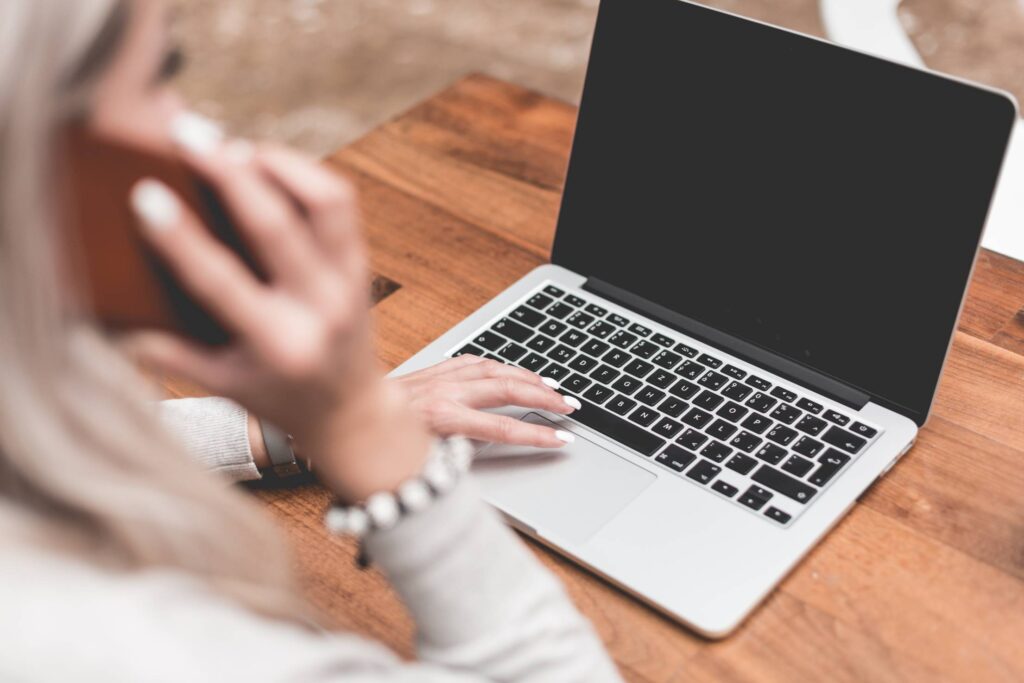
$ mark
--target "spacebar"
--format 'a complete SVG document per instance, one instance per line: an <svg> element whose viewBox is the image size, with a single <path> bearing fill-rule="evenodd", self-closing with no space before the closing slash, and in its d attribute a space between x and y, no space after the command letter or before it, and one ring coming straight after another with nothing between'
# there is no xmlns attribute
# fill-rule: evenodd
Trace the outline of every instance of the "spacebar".
<svg viewBox="0 0 1024 683"><path fill-rule="evenodd" d="M619 443L648 456L652 455L667 442L662 439L580 398L582 407L568 416L584 425L593 429Z"/></svg>

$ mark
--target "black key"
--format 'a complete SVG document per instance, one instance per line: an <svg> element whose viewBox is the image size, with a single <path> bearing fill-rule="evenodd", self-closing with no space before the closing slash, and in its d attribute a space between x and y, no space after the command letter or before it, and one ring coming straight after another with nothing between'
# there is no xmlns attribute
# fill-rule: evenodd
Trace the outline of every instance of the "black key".
<svg viewBox="0 0 1024 683"><path fill-rule="evenodd" d="M877 434L877 430L862 423L858 422L854 422L850 429L855 433L867 439L873 438Z"/></svg>
<svg viewBox="0 0 1024 683"><path fill-rule="evenodd" d="M751 486L739 499L740 503L757 511L764 506L772 496L772 493L758 486Z"/></svg>
<svg viewBox="0 0 1024 683"><path fill-rule="evenodd" d="M695 459L694 455L674 445L669 445L664 451L655 458L656 461L672 469L677 472L681 472Z"/></svg>
<svg viewBox="0 0 1024 683"><path fill-rule="evenodd" d="M641 378L645 376L654 369L654 365L639 359L635 359L624 367L624 371L636 377Z"/></svg>
<svg viewBox="0 0 1024 683"><path fill-rule="evenodd" d="M527 353L527 349L514 343L511 343L499 350L498 355L504 359L510 361L516 361Z"/></svg>
<svg viewBox="0 0 1024 683"><path fill-rule="evenodd" d="M790 403L796 400L797 396L795 393L781 386L777 386L771 390L771 395L784 401Z"/></svg>
<svg viewBox="0 0 1024 683"><path fill-rule="evenodd" d="M643 383L640 380L633 377L624 375L613 384L611 387L624 394L629 395L637 391Z"/></svg>
<svg viewBox="0 0 1024 683"><path fill-rule="evenodd" d="M786 524L791 519L791 515L771 505L764 513L765 516L781 524Z"/></svg>
<svg viewBox="0 0 1024 683"><path fill-rule="evenodd" d="M558 339L562 342L562 343L573 347L577 347L584 342L588 337L583 333L574 329L570 329Z"/></svg>
<svg viewBox="0 0 1024 683"><path fill-rule="evenodd" d="M697 360L701 363L709 367L717 369L722 365L722 361L714 357L707 354L701 354Z"/></svg>
<svg viewBox="0 0 1024 683"><path fill-rule="evenodd" d="M808 473L813 467L813 462L798 455L793 455L782 465L782 469L798 477L801 477Z"/></svg>
<svg viewBox="0 0 1024 683"><path fill-rule="evenodd" d="M606 407L618 414L623 415L637 405L636 402L622 395L618 395L617 397L608 403Z"/></svg>
<svg viewBox="0 0 1024 683"><path fill-rule="evenodd" d="M665 392L650 386L645 386L640 392L635 395L635 398L646 405L653 406L662 400L665 396Z"/></svg>
<svg viewBox="0 0 1024 683"><path fill-rule="evenodd" d="M719 463L723 462L733 451L733 449L715 440L711 440L700 452L701 455Z"/></svg>
<svg viewBox="0 0 1024 683"><path fill-rule="evenodd" d="M593 316L580 312L576 312L565 321L570 325L579 329L586 329L595 320Z"/></svg>
<svg viewBox="0 0 1024 683"><path fill-rule="evenodd" d="M555 380L560 381L571 372L566 368L556 363L551 363L539 373L543 377L549 377Z"/></svg>
<svg viewBox="0 0 1024 683"><path fill-rule="evenodd" d="M707 429L707 433L723 441L727 440L731 435L737 431L737 427L722 419L718 419Z"/></svg>
<svg viewBox="0 0 1024 683"><path fill-rule="evenodd" d="M722 471L720 467L706 460L701 460L685 474L686 476L703 484L707 484Z"/></svg>
<svg viewBox="0 0 1024 683"><path fill-rule="evenodd" d="M683 421L692 426L700 429L713 420L713 415L696 407L691 409L683 419Z"/></svg>
<svg viewBox="0 0 1024 683"><path fill-rule="evenodd" d="M755 455L760 459L773 464L777 464L787 455L787 451L785 449L770 443L766 443L759 449Z"/></svg>
<svg viewBox="0 0 1024 683"><path fill-rule="evenodd" d="M616 328L608 323L603 321L598 321L591 326L588 330L591 334L598 338L603 339L607 337L614 332Z"/></svg>
<svg viewBox="0 0 1024 683"><path fill-rule="evenodd" d="M452 354L452 358L464 355L484 356L484 350L472 344L467 344Z"/></svg>
<svg viewBox="0 0 1024 683"><path fill-rule="evenodd" d="M850 421L849 417L833 410L826 410L823 416L824 418L841 426L847 425Z"/></svg>
<svg viewBox="0 0 1024 683"><path fill-rule="evenodd" d="M581 348L582 351L594 357L598 357L610 348L608 344L604 342L594 339L592 339L585 343Z"/></svg>
<svg viewBox="0 0 1024 683"><path fill-rule="evenodd" d="M552 320L549 320L540 327L538 331L552 337L556 337L568 328L564 323Z"/></svg>
<svg viewBox="0 0 1024 683"><path fill-rule="evenodd" d="M518 342L524 342L528 339L533 336L533 330L508 318L504 318L499 321L490 329Z"/></svg>
<svg viewBox="0 0 1024 683"><path fill-rule="evenodd" d="M716 412L717 415L726 419L732 422L736 422L749 412L748 409L734 402L729 401Z"/></svg>
<svg viewBox="0 0 1024 683"><path fill-rule="evenodd" d="M773 423L771 420L764 416L756 413L751 413L740 425L752 433L763 434Z"/></svg>
<svg viewBox="0 0 1024 683"><path fill-rule="evenodd" d="M707 436L695 430L688 428L674 441L678 444L691 451L695 451L708 440Z"/></svg>
<svg viewBox="0 0 1024 683"><path fill-rule="evenodd" d="M588 373L597 367L600 362L595 359L584 354L580 354L568 364L570 368L584 374Z"/></svg>
<svg viewBox="0 0 1024 683"><path fill-rule="evenodd" d="M716 491L730 498L738 493L738 489L722 480L718 480L713 483L711 488Z"/></svg>
<svg viewBox="0 0 1024 683"><path fill-rule="evenodd" d="M866 443L865 439L839 427L831 427L820 437L826 442L850 454L856 454Z"/></svg>
<svg viewBox="0 0 1024 683"><path fill-rule="evenodd" d="M849 456L835 449L829 448L819 459L820 467L808 478L809 482L817 486L821 487L828 483L850 460Z"/></svg>
<svg viewBox="0 0 1024 683"><path fill-rule="evenodd" d="M520 306L509 313L510 317L530 327L536 327L546 320L545 316L537 311L525 306Z"/></svg>
<svg viewBox="0 0 1024 683"><path fill-rule="evenodd" d="M723 397L708 390L704 390L700 394L693 402L697 405L707 410L713 410L724 401Z"/></svg>
<svg viewBox="0 0 1024 683"><path fill-rule="evenodd" d="M760 412L766 412L779 402L778 400L768 395L761 392L757 392L744 404Z"/></svg>
<svg viewBox="0 0 1024 683"><path fill-rule="evenodd" d="M495 351L506 344L506 340L498 335L488 331L484 331L475 338L474 343L479 346L491 351Z"/></svg>
<svg viewBox="0 0 1024 683"><path fill-rule="evenodd" d="M675 372L689 379L696 379L708 368L693 361L684 361L679 367L676 368Z"/></svg>
<svg viewBox="0 0 1024 683"><path fill-rule="evenodd" d="M622 419L605 410L583 400L582 408L573 412L570 417L574 420L646 456L650 456L657 452L667 442L653 434Z"/></svg>
<svg viewBox="0 0 1024 683"><path fill-rule="evenodd" d="M574 350L564 345L559 344L546 355L550 358L559 362L565 363L572 359L577 354Z"/></svg>
<svg viewBox="0 0 1024 683"><path fill-rule="evenodd" d="M659 410L673 417L677 417L683 413L687 407L688 404L684 401L675 397L669 397L659 406Z"/></svg>
<svg viewBox="0 0 1024 683"><path fill-rule="evenodd" d="M620 367L632 357L627 353L617 349L612 349L601 359L606 363L615 367Z"/></svg>
<svg viewBox="0 0 1024 683"><path fill-rule="evenodd" d="M735 401L743 401L753 390L752 388L736 381L732 381L720 392L727 397Z"/></svg>
<svg viewBox="0 0 1024 683"><path fill-rule="evenodd" d="M586 305L586 301L574 295L569 295L563 299L566 303L572 306L579 307Z"/></svg>
<svg viewBox="0 0 1024 683"><path fill-rule="evenodd" d="M591 373L591 377L600 382L605 384L609 384L615 380L621 373L607 365L601 365Z"/></svg>
<svg viewBox="0 0 1024 683"><path fill-rule="evenodd" d="M647 337L651 334L651 330L644 326L637 323L633 323L629 328L630 331L634 333L643 337Z"/></svg>
<svg viewBox="0 0 1024 683"><path fill-rule="evenodd" d="M771 383L755 375L751 375L744 381L748 384L762 391L767 391L772 387Z"/></svg>
<svg viewBox="0 0 1024 683"><path fill-rule="evenodd" d="M624 349L629 348L638 338L634 335L620 330L607 339L609 342L618 347Z"/></svg>
<svg viewBox="0 0 1024 683"><path fill-rule="evenodd" d="M813 458L824 449L824 444L808 436L804 436L795 442L791 448L798 453Z"/></svg>
<svg viewBox="0 0 1024 683"><path fill-rule="evenodd" d="M647 378L648 383L663 389L666 388L676 381L676 376L665 370L657 370Z"/></svg>
<svg viewBox="0 0 1024 683"><path fill-rule="evenodd" d="M687 357L692 358L698 355L699 352L695 349L687 345L682 343L678 343L674 348L675 351Z"/></svg>
<svg viewBox="0 0 1024 683"><path fill-rule="evenodd" d="M641 406L636 409L629 417L629 420L643 426L647 426L654 422L660 415L652 408Z"/></svg>
<svg viewBox="0 0 1024 683"><path fill-rule="evenodd" d="M744 370L729 364L727 364L722 370L723 373L728 375L736 379L742 380L747 374Z"/></svg>
<svg viewBox="0 0 1024 683"><path fill-rule="evenodd" d="M813 435L819 434L827 425L825 421L810 415L806 415L796 424L796 428L806 433Z"/></svg>
<svg viewBox="0 0 1024 683"><path fill-rule="evenodd" d="M627 319L617 314L610 314L607 319L614 324L620 327L626 326L629 322Z"/></svg>
<svg viewBox="0 0 1024 683"><path fill-rule="evenodd" d="M556 298L563 296L565 293L564 291L552 285L546 285L543 290L547 294Z"/></svg>
<svg viewBox="0 0 1024 683"><path fill-rule="evenodd" d="M603 317L607 314L608 310L595 304L588 304L585 310L593 315L597 317Z"/></svg>
<svg viewBox="0 0 1024 683"><path fill-rule="evenodd" d="M653 430L657 433L669 439L673 438L683 427L682 425L668 418L663 418L654 426Z"/></svg>
<svg viewBox="0 0 1024 683"><path fill-rule="evenodd" d="M562 387L567 390L574 393L582 393L586 388L592 384L592 380L589 379L578 373L574 373L567 379L562 382Z"/></svg>
<svg viewBox="0 0 1024 683"><path fill-rule="evenodd" d="M797 407L814 414L818 414L822 411L823 407L822 405L806 398L801 398L796 404Z"/></svg>
<svg viewBox="0 0 1024 683"><path fill-rule="evenodd" d="M803 413L795 408L785 403L781 403L770 413L770 417L774 418L779 421L785 424L791 424Z"/></svg>
<svg viewBox="0 0 1024 683"><path fill-rule="evenodd" d="M676 365L682 358L681 356L670 351L663 350L654 357L652 362L661 367L666 369L670 369Z"/></svg>
<svg viewBox="0 0 1024 683"><path fill-rule="evenodd" d="M710 370L698 379L698 383L713 390L717 390L723 386L728 381L727 377L712 370Z"/></svg>
<svg viewBox="0 0 1024 683"><path fill-rule="evenodd" d="M660 347L647 340L642 340L634 346L631 350L634 354L642 358L647 359L660 351Z"/></svg>
<svg viewBox="0 0 1024 683"><path fill-rule="evenodd" d="M539 293L527 300L527 305L539 310L543 310L553 302L552 298L543 294Z"/></svg>
<svg viewBox="0 0 1024 683"><path fill-rule="evenodd" d="M665 335L659 333L655 333L651 338L652 341L663 346L667 347L671 347L673 344L673 340Z"/></svg>
<svg viewBox="0 0 1024 683"><path fill-rule="evenodd" d="M789 444L795 438L799 435L796 431L788 427L781 425L776 425L767 435L768 439L784 446Z"/></svg>
<svg viewBox="0 0 1024 683"><path fill-rule="evenodd" d="M767 465L762 465L752 476L753 480L764 486L801 503L805 503L811 500L816 492L814 488Z"/></svg>
<svg viewBox="0 0 1024 683"><path fill-rule="evenodd" d="M562 319L573 313L575 309L565 303L559 302L547 309L546 313L555 318Z"/></svg>
<svg viewBox="0 0 1024 683"><path fill-rule="evenodd" d="M526 344L529 348L539 352L544 352L553 347L556 343L554 340L542 335L537 335Z"/></svg>
<svg viewBox="0 0 1024 683"><path fill-rule="evenodd" d="M752 452L762 443L762 439L746 431L742 431L730 441L730 445L748 453Z"/></svg>
<svg viewBox="0 0 1024 683"><path fill-rule="evenodd" d="M670 393L685 400L689 400L691 398L699 391L699 387L685 380L680 379L670 390Z"/></svg>
<svg viewBox="0 0 1024 683"><path fill-rule="evenodd" d="M583 398L596 404L601 404L609 398L614 392L608 388L597 384L595 384L583 394Z"/></svg>
<svg viewBox="0 0 1024 683"><path fill-rule="evenodd" d="M748 474L757 465L757 461L751 457L741 453L737 453L726 463L726 467L744 475Z"/></svg>

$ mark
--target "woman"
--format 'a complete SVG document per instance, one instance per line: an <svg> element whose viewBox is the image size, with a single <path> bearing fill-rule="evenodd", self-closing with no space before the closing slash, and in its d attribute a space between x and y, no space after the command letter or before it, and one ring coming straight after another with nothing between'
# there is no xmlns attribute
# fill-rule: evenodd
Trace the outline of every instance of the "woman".
<svg viewBox="0 0 1024 683"><path fill-rule="evenodd" d="M272 279L262 284L207 235L171 192L154 180L141 181L131 199L147 239L189 291L236 333L233 347L215 353L163 333L141 332L127 343L142 361L201 383L288 430L343 507L420 480L455 445L438 441L399 383L381 382L372 359L367 323L365 255L355 228L352 193L328 172L286 150L223 142L182 114L179 102L161 79L169 65L161 0L7 0L0 4L0 357L4 369L0 400L0 680L38 681L417 680L602 681L619 679L592 632L551 577L480 502L466 477L363 537L365 551L392 581L418 624L418 661L405 664L383 648L351 636L318 632L295 593L287 555L269 520L241 494L217 485L158 425L137 376L68 294L70 252L62 248L58 141L67 126L79 122L105 134L177 145L183 158L217 188ZM530 375L469 358L433 371L479 394L462 401L436 403L424 412L441 417L505 398L487 378L495 373L529 404L569 413L560 397ZM553 432L508 435L551 447L562 441Z"/></svg>

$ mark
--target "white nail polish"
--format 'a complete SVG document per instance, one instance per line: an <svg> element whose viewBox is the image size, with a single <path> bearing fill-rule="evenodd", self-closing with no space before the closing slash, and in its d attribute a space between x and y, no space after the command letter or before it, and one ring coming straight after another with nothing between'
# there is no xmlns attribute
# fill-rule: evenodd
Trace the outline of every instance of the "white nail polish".
<svg viewBox="0 0 1024 683"><path fill-rule="evenodd" d="M255 155L255 146L249 141L242 139L236 139L229 142L225 149L225 155L230 162L237 165L242 166L249 164L253 159Z"/></svg>
<svg viewBox="0 0 1024 683"><path fill-rule="evenodd" d="M559 382L551 377L545 377L541 379L545 385L553 389L557 389L559 386Z"/></svg>
<svg viewBox="0 0 1024 683"><path fill-rule="evenodd" d="M141 220L144 226L151 229L161 231L169 229L175 224L180 214L180 206L172 191L165 185L157 180L149 179L140 180L133 188L130 199L132 208Z"/></svg>
<svg viewBox="0 0 1024 683"><path fill-rule="evenodd" d="M570 396L565 396L564 400L567 405L576 410L582 409L582 405L579 400L574 397Z"/></svg>
<svg viewBox="0 0 1024 683"><path fill-rule="evenodd" d="M575 436L571 433L567 431L561 430L557 430L555 433L556 438L566 443L573 443L575 440Z"/></svg>
<svg viewBox="0 0 1024 683"><path fill-rule="evenodd" d="M211 120L191 112L187 112L180 115L172 122L171 131L172 137L177 144L196 155L209 155L222 144L224 136L220 127Z"/></svg>

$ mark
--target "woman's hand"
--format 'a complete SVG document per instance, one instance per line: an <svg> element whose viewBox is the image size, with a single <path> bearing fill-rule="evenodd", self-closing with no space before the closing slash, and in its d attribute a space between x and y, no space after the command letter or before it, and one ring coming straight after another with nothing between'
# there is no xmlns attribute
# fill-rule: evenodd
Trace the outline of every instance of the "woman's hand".
<svg viewBox="0 0 1024 683"><path fill-rule="evenodd" d="M435 433L445 436L454 434L487 441L545 447L557 447L574 440L571 433L528 423L505 416L482 412L483 409L510 405L567 414L581 406L575 398L562 396L538 375L527 370L470 355L464 355L391 380L405 390L413 406Z"/></svg>

